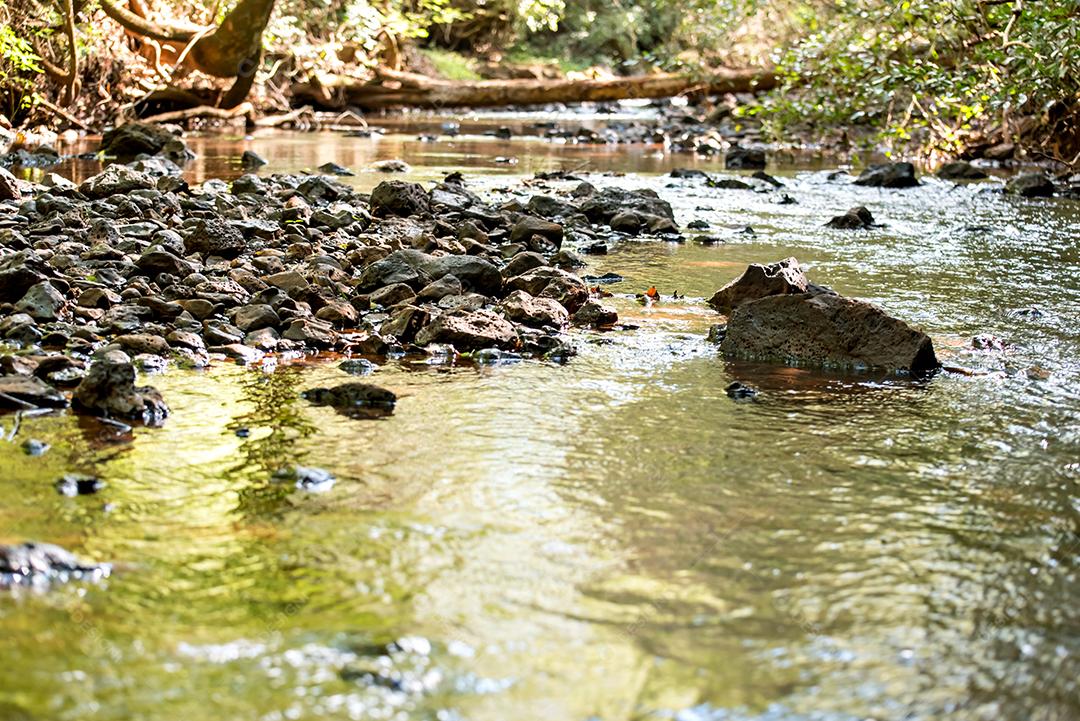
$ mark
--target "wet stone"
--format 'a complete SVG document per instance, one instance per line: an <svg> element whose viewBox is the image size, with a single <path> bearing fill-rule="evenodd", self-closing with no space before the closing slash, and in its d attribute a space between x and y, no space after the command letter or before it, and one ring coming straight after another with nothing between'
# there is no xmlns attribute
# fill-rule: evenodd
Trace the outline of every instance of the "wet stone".
<svg viewBox="0 0 1080 721"><path fill-rule="evenodd" d="M301 397L316 406L327 406L346 416L353 418L376 418L390 415L395 408L397 397L393 392L375 385L357 382L348 382L329 388L313 388L302 393Z"/></svg>
<svg viewBox="0 0 1080 721"><path fill-rule="evenodd" d="M273 480L280 482L289 482L294 484L298 489L315 492L323 492L331 489L336 480L334 475L324 469L299 465L291 467L278 469L273 475Z"/></svg>
<svg viewBox="0 0 1080 721"><path fill-rule="evenodd" d="M93 476L74 474L68 474L56 481L55 486L57 492L64 496L71 497L83 495L91 495L96 493L105 487L105 483L98 478Z"/></svg>

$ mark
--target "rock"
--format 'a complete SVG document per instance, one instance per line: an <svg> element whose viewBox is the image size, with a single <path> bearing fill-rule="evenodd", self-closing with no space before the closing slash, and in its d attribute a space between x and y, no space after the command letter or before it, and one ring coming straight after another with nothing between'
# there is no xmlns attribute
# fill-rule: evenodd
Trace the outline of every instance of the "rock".
<svg viewBox="0 0 1080 721"><path fill-rule="evenodd" d="M307 344L314 348L327 349L334 345L338 337L330 324L323 321L311 318L297 318L290 323L289 328L281 335L285 339Z"/></svg>
<svg viewBox="0 0 1080 721"><path fill-rule="evenodd" d="M528 244L535 234L548 240L555 250L560 249L564 235L564 231L562 225L533 216L523 216L511 229L510 242L523 242Z"/></svg>
<svg viewBox="0 0 1080 721"><path fill-rule="evenodd" d="M567 311L560 303L550 298L536 298L523 290L516 290L510 294L498 305L498 309L511 321L538 328L549 326L561 329L567 325L569 320L569 315Z"/></svg>
<svg viewBox="0 0 1080 721"><path fill-rule="evenodd" d="M725 168L730 169L764 169L767 163L767 159L764 150L747 148L741 147L736 145L728 150L725 156Z"/></svg>
<svg viewBox="0 0 1080 721"><path fill-rule="evenodd" d="M241 166L246 169L254 169L266 165L268 161L267 161L255 152L250 150L246 150L241 154L240 161Z"/></svg>
<svg viewBox="0 0 1080 721"><path fill-rule="evenodd" d="M277 312L268 304L253 304L240 307L233 318L234 324L244 333L265 328L276 328L281 322Z"/></svg>
<svg viewBox="0 0 1080 721"><path fill-rule="evenodd" d="M708 300L708 304L721 313L730 314L734 308L743 303L773 295L804 293L811 287L797 260L793 256L768 265L750 264L743 274L720 289Z"/></svg>
<svg viewBox="0 0 1080 721"><path fill-rule="evenodd" d="M588 299L588 288L581 279L565 271L546 267L536 269L510 279L505 283L508 291L523 290L536 297L553 298L558 301L571 313L576 312Z"/></svg>
<svg viewBox="0 0 1080 721"><path fill-rule="evenodd" d="M125 165L113 164L108 167L102 172L87 179L80 184L79 191L90 199L99 199L122 193L127 194L133 191L151 189L155 187L155 180L148 175L135 170Z"/></svg>
<svg viewBox="0 0 1080 721"><path fill-rule="evenodd" d="M486 295L494 295L500 293L502 287L503 279L499 269L491 262L475 256L452 255L424 259L419 268L429 278L436 280L448 275L454 276L461 284L465 292L474 292Z"/></svg>
<svg viewBox="0 0 1080 721"><path fill-rule="evenodd" d="M750 184L734 178L709 179L708 184L709 188L739 190L751 190L754 188Z"/></svg>
<svg viewBox="0 0 1080 721"><path fill-rule="evenodd" d="M404 283L397 283L392 285L386 286L369 295L369 299L370 303L387 307L415 298L417 295L411 286ZM460 288L460 282L458 282L458 295L462 292ZM457 279L452 276L445 276L455 280Z"/></svg>
<svg viewBox="0 0 1080 721"><path fill-rule="evenodd" d="M188 235L184 242L185 252L215 256L232 259L238 256L246 249L247 245L241 232L229 224L221 220L213 218L204 218L199 221Z"/></svg>
<svg viewBox="0 0 1080 721"><path fill-rule="evenodd" d="M32 286L46 281L45 276L25 264L16 264L0 270L0 302L15 302L22 298ZM8 261L14 263L14 256Z"/></svg>
<svg viewBox="0 0 1080 721"><path fill-rule="evenodd" d="M461 281L453 275L444 275L438 280L432 282L422 288L416 295L416 299L418 303L429 302L436 302L447 296L461 295L464 291Z"/></svg>
<svg viewBox="0 0 1080 721"><path fill-rule="evenodd" d="M26 455L33 457L37 457L45 454L51 446L47 443L38 439L28 439L21 444L21 448Z"/></svg>
<svg viewBox="0 0 1080 721"><path fill-rule="evenodd" d="M596 300L588 300L574 314L573 319L576 324L585 325L597 328L609 328L619 321L615 309Z"/></svg>
<svg viewBox="0 0 1080 721"><path fill-rule="evenodd" d="M730 397L737 400L745 400L754 398L758 393L757 389L737 381L729 384L725 389L725 393Z"/></svg>
<svg viewBox="0 0 1080 721"><path fill-rule="evenodd" d="M359 376L369 375L379 369L378 365L366 359L360 358L349 358L339 363L337 367L344 372L350 375Z"/></svg>
<svg viewBox="0 0 1080 721"><path fill-rule="evenodd" d="M209 347L207 352L220 354L242 365L249 365L257 363L265 357L265 352L251 344L247 343L248 338L245 338L245 343L234 343ZM251 340L258 342L257 338Z"/></svg>
<svg viewBox="0 0 1080 721"><path fill-rule="evenodd" d="M916 177L914 166L910 163L902 162L874 165L866 168L854 182L857 185L874 187L895 188L916 187L919 183Z"/></svg>
<svg viewBox="0 0 1080 721"><path fill-rule="evenodd" d="M370 197L371 212L376 217L399 216L406 217L429 212L430 206L430 197L420 184L394 180L381 182L372 191Z"/></svg>
<svg viewBox="0 0 1080 721"><path fill-rule="evenodd" d="M320 468L301 466L294 466L289 468L278 469L273 475L274 481L294 483L298 489L316 492L328 491L332 487L336 479L330 472Z"/></svg>
<svg viewBox="0 0 1080 721"><path fill-rule="evenodd" d="M965 161L954 161L945 164L940 167L937 172L937 177L946 180L971 180L984 179L988 177L986 173L969 162Z"/></svg>
<svg viewBox="0 0 1080 721"><path fill-rule="evenodd" d="M55 545L43 543L29 542L18 545L0 545L0 588L18 584L46 584L52 582L63 582L74 579L90 579L95 580L108 576L111 570L109 564L92 564L81 561L69 552Z"/></svg>
<svg viewBox="0 0 1080 721"><path fill-rule="evenodd" d="M293 298L305 292L310 288L310 284L306 277L298 271L292 270L269 275L263 278L264 282L273 287L284 291Z"/></svg>
<svg viewBox="0 0 1080 721"><path fill-rule="evenodd" d="M81 495L91 495L96 493L100 490L105 487L105 483L96 477L77 474L69 474L56 481L55 486L58 492L62 495L69 497L73 497Z"/></svg>
<svg viewBox="0 0 1080 721"><path fill-rule="evenodd" d="M20 201L22 196L17 179L6 169L0 168L0 201Z"/></svg>
<svg viewBox="0 0 1080 721"><path fill-rule="evenodd" d="M379 330L382 336L394 338L403 343L412 343L417 334L430 321L430 314L426 309L413 305L404 305L398 307L392 316L382 324Z"/></svg>
<svg viewBox="0 0 1080 721"><path fill-rule="evenodd" d="M602 222L607 223L621 211L636 211L643 214L661 217L674 221L674 215L670 204L659 198L653 190L629 190L618 188L605 188L587 197L579 209L592 223Z"/></svg>
<svg viewBox="0 0 1080 721"><path fill-rule="evenodd" d="M114 338L114 343L121 347L124 351L130 354L146 354L162 356L169 354L170 347L166 339L160 336L146 333L124 334Z"/></svg>
<svg viewBox="0 0 1080 721"><path fill-rule="evenodd" d="M1053 182L1043 172L1033 172L1018 175L1008 181L1005 188L1007 194L1028 198L1043 197L1052 197L1056 189Z"/></svg>
<svg viewBox="0 0 1080 721"><path fill-rule="evenodd" d="M404 283L414 288L420 288L432 281L428 275L418 270L421 265L430 260L430 256L415 250L400 250L392 253L384 258L373 263L366 268L357 281L357 290L361 292L370 292L386 286L398 283Z"/></svg>
<svg viewBox="0 0 1080 721"><path fill-rule="evenodd" d="M422 346L434 343L446 343L452 345L459 351L472 351L490 347L513 349L518 343L517 334L513 325L498 314L485 310L460 313L445 313L423 328L416 336L416 343Z"/></svg>
<svg viewBox="0 0 1080 721"><path fill-rule="evenodd" d="M105 133L102 137L100 150L107 155L123 158L133 158L139 154L155 155L165 149L167 144L179 140L176 135L160 125L138 122L129 122Z"/></svg>
<svg viewBox="0 0 1080 721"><path fill-rule="evenodd" d="M0 409L9 410L20 410L28 407L43 408L63 408L67 406L68 402L64 395L50 385L35 377L19 375L5 375L0 377Z"/></svg>
<svg viewBox="0 0 1080 721"><path fill-rule="evenodd" d="M373 171L385 173L406 173L411 172L412 168L407 162L399 159L386 159L388 160L375 161L368 166Z"/></svg>
<svg viewBox="0 0 1080 721"><path fill-rule="evenodd" d="M359 319L359 315L356 310L350 303L343 301L330 301L316 313L316 318L331 324L336 327L345 327L354 326Z"/></svg>
<svg viewBox="0 0 1080 721"><path fill-rule="evenodd" d="M72 402L76 409L95 415L119 418L140 420L149 425L160 423L168 414L168 409L157 390L150 387L135 387L136 372L132 363L106 358L93 362L89 372L74 392Z"/></svg>
<svg viewBox="0 0 1080 721"><path fill-rule="evenodd" d="M931 338L868 303L821 291L783 295L772 295L742 302L730 313L726 334L719 348L727 357L856 371L872 369L918 373L930 371L939 367Z"/></svg>
<svg viewBox="0 0 1080 721"><path fill-rule="evenodd" d="M842 215L833 217L826 225L826 227L837 229L865 229L874 227L875 223L873 216L868 209L862 206L857 206L850 209Z"/></svg>
<svg viewBox="0 0 1080 721"><path fill-rule="evenodd" d="M348 168L332 162L327 162L318 167L319 171L326 174L340 176L352 176L356 174Z"/></svg>
<svg viewBox="0 0 1080 721"><path fill-rule="evenodd" d="M136 260L135 265L139 272L153 278L165 273L179 277L186 276L190 271L190 266L183 260L169 251L158 248L152 248L144 253Z"/></svg>
<svg viewBox="0 0 1080 721"><path fill-rule="evenodd" d="M15 311L26 313L38 321L53 321L57 319L65 304L65 297L47 281L42 281L29 288L22 298L15 305Z"/></svg>
<svg viewBox="0 0 1080 721"><path fill-rule="evenodd" d="M331 407L341 414L354 418L375 418L391 414L395 408L397 397L393 392L375 385L357 382L348 382L331 388L314 388L303 392L301 396L314 405Z"/></svg>
<svg viewBox="0 0 1080 721"><path fill-rule="evenodd" d="M504 278L509 279L526 273L536 268L543 267L547 265L543 256L538 253L532 252L523 252L515 254L503 269L502 274Z"/></svg>

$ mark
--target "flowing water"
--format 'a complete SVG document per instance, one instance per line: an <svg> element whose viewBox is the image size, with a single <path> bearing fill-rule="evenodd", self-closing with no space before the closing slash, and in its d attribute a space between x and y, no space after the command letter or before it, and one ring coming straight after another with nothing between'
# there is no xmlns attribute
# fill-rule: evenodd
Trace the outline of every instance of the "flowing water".
<svg viewBox="0 0 1080 721"><path fill-rule="evenodd" d="M221 362L202 374L175 370L152 378L174 411L163 427L125 433L66 413L28 419L1 449L0 541L46 540L116 567L106 582L0 595L0 718L111 721L138 719L517 719L558 720L701 719L1075 719L1080 717L1080 303L1080 204L1065 200L1012 200L987 192L997 181L961 187L929 179L921 188L898 191L857 188L817 170L775 169L799 204L777 205L777 195L714 189L657 175L675 166L719 167L637 146L610 149L476 138L422 144L406 133L371 139L281 133L253 139L203 139L196 174L235 176L238 151L251 147L271 161L265 172L294 171L330 160L359 169L378 157L405 157L420 180L463 168L469 181L510 197L525 190L506 176L562 167L595 171L591 183L654 188L675 205L678 222L706 219L718 245L625 242L589 269L623 274L611 302L636 330L574 333L581 354L564 366L535 362L478 368L387 362L374 379L401 396L395 415L380 421L353 421L298 399L301 389L349 378L329 360L245 368ZM726 363L703 338L717 317L701 301L747 265L790 255L807 264L812 280L871 301L929 331L946 363L986 372L942 374L919 382ZM326 492L308 493L270 479L275 468L298 463L326 468L339 478ZM863 232L825 230L823 221L861 203L888 226ZM109 485L94 497L62 498L51 483L69 472L96 473ZM970 351L972 335L988 331L1011 344L1005 354ZM735 378L762 389L755 402L735 402L723 390ZM18 445L29 437L53 444L43 457L24 456ZM666 297L648 309L632 298L651 284ZM369 187L383 177L363 171L349 181Z"/></svg>

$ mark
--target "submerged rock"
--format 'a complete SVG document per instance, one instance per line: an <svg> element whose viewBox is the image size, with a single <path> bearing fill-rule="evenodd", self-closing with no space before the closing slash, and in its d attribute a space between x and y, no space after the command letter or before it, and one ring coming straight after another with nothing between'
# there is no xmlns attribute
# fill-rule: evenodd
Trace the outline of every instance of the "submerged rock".
<svg viewBox="0 0 1080 721"><path fill-rule="evenodd" d="M53 544L30 542L17 545L0 545L0 589L16 585L47 584L51 582L64 582L74 579L90 579L94 580L108 576L111 569L108 564L95 564L83 562L66 550Z"/></svg>
<svg viewBox="0 0 1080 721"><path fill-rule="evenodd" d="M244 150L240 158L240 163L243 168L248 169L254 169L265 165L269 162L253 151L249 150Z"/></svg>
<svg viewBox="0 0 1080 721"><path fill-rule="evenodd" d="M1007 182L1005 189L1007 194L1028 198L1043 197L1052 197L1056 189L1054 183L1045 173L1039 172L1019 174Z"/></svg>
<svg viewBox="0 0 1080 721"><path fill-rule="evenodd" d="M757 389L737 381L729 384L725 389L725 393L730 397L737 400L745 400L754 398L758 393Z"/></svg>
<svg viewBox="0 0 1080 721"><path fill-rule="evenodd" d="M842 215L836 216L827 223L826 227L837 229L866 229L876 226L875 221L873 216L869 210L863 206L857 206L850 209Z"/></svg>
<svg viewBox="0 0 1080 721"><path fill-rule="evenodd" d="M124 158L133 158L139 154L155 155L164 150L169 144L179 140L177 136L161 125L151 123L135 122L129 122L103 134L100 149L106 155Z"/></svg>
<svg viewBox="0 0 1080 721"><path fill-rule="evenodd" d="M75 474L69 474L56 481L55 486L58 492L62 495L69 497L73 497L81 495L91 495L96 493L106 485L98 477Z"/></svg>
<svg viewBox="0 0 1080 721"><path fill-rule="evenodd" d="M410 172L412 168L407 162L399 159L388 159L373 162L368 166L371 170L384 173L406 173Z"/></svg>
<svg viewBox="0 0 1080 721"><path fill-rule="evenodd" d="M725 167L728 169L764 169L767 163L767 159L765 151L760 149L754 149L741 147L737 145L729 149L725 156Z"/></svg>
<svg viewBox="0 0 1080 721"><path fill-rule="evenodd" d="M315 388L302 392L301 397L316 406L330 406L338 412L352 418L376 418L390 415L395 408L397 397L393 392L375 385L357 382L349 382L330 388Z"/></svg>
<svg viewBox="0 0 1080 721"><path fill-rule="evenodd" d="M274 480L292 482L299 489L318 492L329 490L334 484L336 479L330 472L320 468L303 466L293 466L293 467L278 469L273 476Z"/></svg>
<svg viewBox="0 0 1080 721"><path fill-rule="evenodd" d="M890 188L903 188L914 187L920 184L916 176L914 166L909 162L894 163L873 165L865 169L854 182L857 185Z"/></svg>
<svg viewBox="0 0 1080 721"><path fill-rule="evenodd" d="M981 169L966 161L954 161L942 165L937 172L937 177L946 180L973 180L984 179L988 177L986 173Z"/></svg>
<svg viewBox="0 0 1080 721"><path fill-rule="evenodd" d="M107 417L140 420L148 425L159 424L168 415L169 410L158 391L151 387L135 387L136 372L134 366L129 362L106 358L94 362L86 376L75 390L72 401L75 408L88 413Z"/></svg>

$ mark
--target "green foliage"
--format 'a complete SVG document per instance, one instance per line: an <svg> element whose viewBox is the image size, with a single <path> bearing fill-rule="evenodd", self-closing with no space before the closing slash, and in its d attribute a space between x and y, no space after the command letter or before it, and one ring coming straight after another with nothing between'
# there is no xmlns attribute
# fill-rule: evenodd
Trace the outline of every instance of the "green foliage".
<svg viewBox="0 0 1080 721"><path fill-rule="evenodd" d="M805 6L794 12L800 25L798 37L776 57L789 82L770 107L773 118L783 127L808 120L823 123L866 125L878 131L880 137L902 143L916 139L929 140L948 150L954 149L978 119L1037 113L1054 101L1074 101L1080 89L1080 2L998 3L975 0L842 0L826 5Z"/></svg>
<svg viewBox="0 0 1080 721"><path fill-rule="evenodd" d="M35 77L43 72L40 65L41 59L36 53L24 33L17 31L11 19L11 10L4 1L0 0L0 70L0 111L11 118L31 108L35 97Z"/></svg>
<svg viewBox="0 0 1080 721"><path fill-rule="evenodd" d="M480 76L473 68L472 61L459 53L437 48L428 48L421 51L429 59L441 77L451 80L466 81L479 80Z"/></svg>

